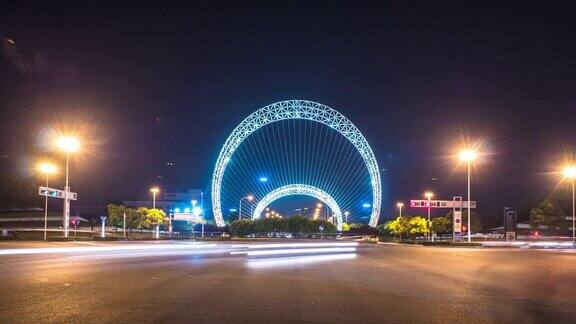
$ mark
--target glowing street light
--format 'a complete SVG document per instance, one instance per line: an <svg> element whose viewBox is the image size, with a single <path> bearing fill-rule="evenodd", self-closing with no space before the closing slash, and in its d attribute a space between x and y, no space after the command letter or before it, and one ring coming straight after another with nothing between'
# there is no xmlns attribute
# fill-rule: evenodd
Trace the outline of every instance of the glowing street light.
<svg viewBox="0 0 576 324"><path fill-rule="evenodd" d="M69 136L65 136L61 137L56 140L56 144L60 150L61 150L66 153L75 153L79 151L80 149L80 144L79 140L75 137Z"/></svg>
<svg viewBox="0 0 576 324"><path fill-rule="evenodd" d="M254 196L252 195L247 195L249 196L242 197L239 202L239 218L237 219L241 220L242 218L242 201L245 199L249 201L253 201L254 200Z"/></svg>
<svg viewBox="0 0 576 324"><path fill-rule="evenodd" d="M46 187L50 186L49 185L49 176L56 173L58 168L54 165L50 163L45 162L40 164L39 163L38 169L40 172L46 176ZM47 213L48 201L48 197L46 194L45 198L44 221L44 240L48 239L47 238Z"/></svg>
<svg viewBox="0 0 576 324"><path fill-rule="evenodd" d="M348 217L350 213L349 211L345 211L344 213L345 219L345 223L348 223Z"/></svg>
<svg viewBox="0 0 576 324"><path fill-rule="evenodd" d="M402 215L402 209L404 205L404 203L402 202L398 202L396 205L399 210L399 217L403 216Z"/></svg>
<svg viewBox="0 0 576 324"><path fill-rule="evenodd" d="M468 243L472 242L471 241L471 202L470 204L471 199L470 195L471 187L471 165L477 157L478 153L473 150L467 149L461 151L459 155L459 159L467 164L467 194L468 208L467 213L468 211L467 222L467 229Z"/></svg>
<svg viewBox="0 0 576 324"><path fill-rule="evenodd" d="M568 166L564 168L562 173L564 177L570 180L571 180L572 190L572 234L573 242L576 242L576 192L575 187L576 173L576 166Z"/></svg>
<svg viewBox="0 0 576 324"><path fill-rule="evenodd" d="M69 180L69 155L78 152L80 149L80 142L78 138L71 136L63 136L56 139L56 145L58 149L65 153L66 162L65 169L65 192L63 214L63 229L64 237L68 237L70 206L69 191L70 193Z"/></svg>
<svg viewBox="0 0 576 324"><path fill-rule="evenodd" d="M155 209L156 198L156 194L161 190L157 187L154 187L150 189L150 192L152 192L153 198L153 203L152 208Z"/></svg>

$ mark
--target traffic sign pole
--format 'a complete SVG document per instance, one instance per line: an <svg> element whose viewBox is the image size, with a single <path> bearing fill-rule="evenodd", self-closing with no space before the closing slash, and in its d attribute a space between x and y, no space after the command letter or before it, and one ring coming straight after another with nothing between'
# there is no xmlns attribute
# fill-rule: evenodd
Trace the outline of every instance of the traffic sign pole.
<svg viewBox="0 0 576 324"><path fill-rule="evenodd" d="M44 240L47 240L47 216L48 200L48 196L45 196L45 200L44 219ZM49 176L47 172L46 177L46 187L48 187L49 183Z"/></svg>
<svg viewBox="0 0 576 324"><path fill-rule="evenodd" d="M69 197L68 192L69 194L69 155L70 154L66 153L66 160L65 181L65 187L64 189L65 193L64 197L63 218L63 233L64 237L68 237L69 217L69 207L70 209Z"/></svg>

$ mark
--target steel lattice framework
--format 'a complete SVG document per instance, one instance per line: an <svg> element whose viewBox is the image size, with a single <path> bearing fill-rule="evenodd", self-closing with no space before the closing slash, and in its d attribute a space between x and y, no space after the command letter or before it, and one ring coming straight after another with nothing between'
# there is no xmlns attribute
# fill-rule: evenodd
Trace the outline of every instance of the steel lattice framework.
<svg viewBox="0 0 576 324"><path fill-rule="evenodd" d="M355 125L339 112L325 105L311 101L303 100L288 100L266 106L256 111L243 120L233 131L226 141L218 157L212 179L212 205L215 222L220 227L225 226L221 206L221 187L226 167L237 148L248 136L262 127L277 121L296 119L303 119L321 123L336 130L350 141L358 151L366 165L370 177L373 194L372 210L369 225L375 227L378 222L381 205L381 183L378 165L373 152L367 141Z"/></svg>
<svg viewBox="0 0 576 324"><path fill-rule="evenodd" d="M304 195L313 197L325 203L332 211L336 219L337 230L342 232L342 212L335 200L326 192L316 187L304 184L292 184L280 187L272 191L260 200L254 210L252 218L255 220L259 218L266 207L276 200L284 197L296 195Z"/></svg>

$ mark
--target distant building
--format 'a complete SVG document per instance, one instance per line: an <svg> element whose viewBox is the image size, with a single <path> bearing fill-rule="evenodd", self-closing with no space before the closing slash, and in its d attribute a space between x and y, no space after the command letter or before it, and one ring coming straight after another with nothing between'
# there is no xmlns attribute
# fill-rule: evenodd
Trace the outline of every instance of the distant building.
<svg viewBox="0 0 576 324"><path fill-rule="evenodd" d="M13 210L9 211L0 211L0 230L27 229L42 229L44 226L44 211L38 208L36 209ZM51 229L56 228L62 228L62 218L63 220L62 212L49 212L47 218L47 227ZM88 224L88 220L82 217L75 215L71 215L71 218L76 218L80 222L79 226L85 226Z"/></svg>
<svg viewBox="0 0 576 324"><path fill-rule="evenodd" d="M190 189L185 192L170 192L160 193L156 198L156 208L161 209L168 213L177 209L183 211L187 208L192 209L192 202L195 201L197 207L202 207L204 197L203 196L203 191L199 189ZM122 205L133 208L143 207L152 208L153 206L153 202L151 198L150 200L124 201Z"/></svg>

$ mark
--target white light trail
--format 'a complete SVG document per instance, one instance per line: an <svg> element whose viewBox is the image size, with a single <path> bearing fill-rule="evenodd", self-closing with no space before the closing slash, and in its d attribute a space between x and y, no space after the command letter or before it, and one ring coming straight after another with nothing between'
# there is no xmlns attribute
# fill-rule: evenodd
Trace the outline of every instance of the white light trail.
<svg viewBox="0 0 576 324"><path fill-rule="evenodd" d="M274 244L265 244L251 245L247 248L254 249L278 248L286 248L309 247L345 247L356 246L359 244L356 242L342 242L340 243L288 243L282 244L284 243Z"/></svg>
<svg viewBox="0 0 576 324"><path fill-rule="evenodd" d="M0 256L5 255L45 254L67 253L90 252L117 252L145 250L161 250L184 249L195 249L216 247L216 244L195 243L189 244L164 244L160 245L144 244L139 245L113 246L93 246L71 247L45 248L29 248L7 249L0 249Z"/></svg>
<svg viewBox="0 0 576 324"><path fill-rule="evenodd" d="M293 254L302 254L325 253L347 253L356 251L356 247L333 247L329 248L313 248L291 249L263 250L251 251L230 252L232 254L244 254L250 256L280 255Z"/></svg>
<svg viewBox="0 0 576 324"><path fill-rule="evenodd" d="M348 260L356 258L356 253L346 253L344 254L320 255L307 256L291 257L268 259L252 259L248 261L247 266L253 269L262 269L278 267L285 266L291 266L314 263L321 262L344 260Z"/></svg>

